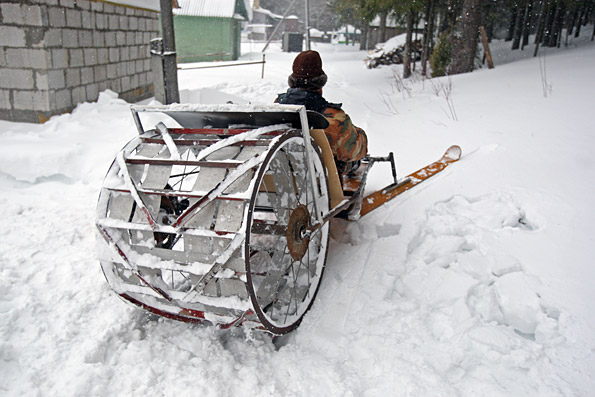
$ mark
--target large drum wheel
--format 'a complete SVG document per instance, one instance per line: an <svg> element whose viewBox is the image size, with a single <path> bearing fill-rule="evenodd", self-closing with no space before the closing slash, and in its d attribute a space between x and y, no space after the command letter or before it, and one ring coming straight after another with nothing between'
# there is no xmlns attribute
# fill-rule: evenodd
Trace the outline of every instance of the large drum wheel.
<svg viewBox="0 0 595 397"><path fill-rule="evenodd" d="M315 180L313 185L308 163L305 140L298 132L283 135L271 148L260 167L256 178L248 215L245 251L247 289L258 319L267 330L275 334L287 333L297 327L314 300L322 278L327 255L329 239L329 223L311 232L310 227L317 221L316 210L321 215L329 211L328 181L321 155L313 142L312 158Z"/></svg>

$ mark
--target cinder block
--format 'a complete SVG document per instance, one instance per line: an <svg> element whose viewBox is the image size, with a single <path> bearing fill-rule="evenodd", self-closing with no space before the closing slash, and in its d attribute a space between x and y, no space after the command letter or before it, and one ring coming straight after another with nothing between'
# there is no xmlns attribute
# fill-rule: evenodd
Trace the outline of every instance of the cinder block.
<svg viewBox="0 0 595 397"><path fill-rule="evenodd" d="M91 10L97 12L103 12L104 10L104 3L99 1L92 1L91 4Z"/></svg>
<svg viewBox="0 0 595 397"><path fill-rule="evenodd" d="M116 42L116 33L114 32L106 32L105 35L105 43L106 47L114 47L117 45Z"/></svg>
<svg viewBox="0 0 595 397"><path fill-rule="evenodd" d="M60 0L60 5L64 7L70 8L74 8L76 0Z"/></svg>
<svg viewBox="0 0 595 397"><path fill-rule="evenodd" d="M66 70L66 86L69 87L75 87L80 85L81 83L81 76L80 69L76 68L70 68Z"/></svg>
<svg viewBox="0 0 595 397"><path fill-rule="evenodd" d="M113 4L105 3L104 6L104 12L107 13L115 13L115 6Z"/></svg>
<svg viewBox="0 0 595 397"><path fill-rule="evenodd" d="M93 68L91 67L86 67L81 69L81 83L84 85L89 84L94 82L94 77Z"/></svg>
<svg viewBox="0 0 595 397"><path fill-rule="evenodd" d="M117 69L117 65L111 63L107 65L106 64L106 68L107 78L111 80L112 79L114 79L118 77Z"/></svg>
<svg viewBox="0 0 595 397"><path fill-rule="evenodd" d="M104 14L96 13L95 16L95 25L97 29L106 29L108 26L108 16Z"/></svg>
<svg viewBox="0 0 595 397"><path fill-rule="evenodd" d="M99 85L98 83L94 83L86 86L86 95L87 101L96 101L98 97L99 93Z"/></svg>
<svg viewBox="0 0 595 397"><path fill-rule="evenodd" d="M97 64L97 50L93 48L86 48L83 50L84 54L84 61L86 66L93 66Z"/></svg>
<svg viewBox="0 0 595 397"><path fill-rule="evenodd" d="M70 48L77 48L79 47L78 36L78 31L73 29L63 29L62 32L62 39L63 47Z"/></svg>
<svg viewBox="0 0 595 397"><path fill-rule="evenodd" d="M90 10L91 8L91 2L88 0L76 0L76 6L84 10Z"/></svg>
<svg viewBox="0 0 595 397"><path fill-rule="evenodd" d="M44 26L44 20L43 22L41 7L33 5L22 5L22 9L24 17L24 24L31 26Z"/></svg>
<svg viewBox="0 0 595 397"><path fill-rule="evenodd" d="M34 78L32 70L20 69L2 68L0 71L0 88L15 89L34 89Z"/></svg>
<svg viewBox="0 0 595 397"><path fill-rule="evenodd" d="M124 61L128 61L130 58L130 48L128 47L122 47L118 50L120 50L120 60Z"/></svg>
<svg viewBox="0 0 595 397"><path fill-rule="evenodd" d="M138 46L133 46L131 47L130 48L130 59L138 59L139 57L139 55Z"/></svg>
<svg viewBox="0 0 595 397"><path fill-rule="evenodd" d="M63 43L62 36L63 38L63 33L61 29L50 29L45 32L45 33L43 41L44 45L44 47L48 48L57 47L62 47Z"/></svg>
<svg viewBox="0 0 595 397"><path fill-rule="evenodd" d="M126 44L126 33L121 31L120 31L116 33L116 45L121 46L127 45Z"/></svg>
<svg viewBox="0 0 595 397"><path fill-rule="evenodd" d="M138 31L142 31L146 30L146 19L144 18L137 18L138 24L137 29Z"/></svg>
<svg viewBox="0 0 595 397"><path fill-rule="evenodd" d="M120 16L119 19L119 23L120 29L124 30L128 30L129 28L128 17L126 16Z"/></svg>
<svg viewBox="0 0 595 397"><path fill-rule="evenodd" d="M131 85L130 78L129 76L125 76L121 78L121 91L127 91L131 89L132 88Z"/></svg>
<svg viewBox="0 0 595 397"><path fill-rule="evenodd" d="M118 70L118 75L119 77L123 77L127 75L127 63L125 62L121 62L117 64Z"/></svg>
<svg viewBox="0 0 595 397"><path fill-rule="evenodd" d="M53 110L60 110L71 109L73 105L71 91L67 89L61 90L56 91L51 95L52 99Z"/></svg>
<svg viewBox="0 0 595 397"><path fill-rule="evenodd" d="M51 110L51 108L49 98L49 91L45 90L39 91L39 90L35 92L34 92L33 96L34 104L34 109L38 111L47 111Z"/></svg>
<svg viewBox="0 0 595 397"><path fill-rule="evenodd" d="M108 49L106 48L100 48L98 49L97 50L97 63L100 64L105 64L109 62L108 51Z"/></svg>
<svg viewBox="0 0 595 397"><path fill-rule="evenodd" d="M60 49L53 49L51 50L52 58L52 67L57 69L58 68L66 69L69 65L69 55L68 50L59 48Z"/></svg>
<svg viewBox="0 0 595 397"><path fill-rule="evenodd" d="M0 47L26 47L25 32L24 28L17 27L0 25Z"/></svg>
<svg viewBox="0 0 595 397"><path fill-rule="evenodd" d="M115 92L119 93L122 91L121 88L121 83L120 79L113 79L115 80L110 80L108 84L109 84L109 88Z"/></svg>
<svg viewBox="0 0 595 397"><path fill-rule="evenodd" d="M80 86L73 89L72 90L72 105L75 106L78 104L83 103L86 101L86 91L84 86Z"/></svg>
<svg viewBox="0 0 595 397"><path fill-rule="evenodd" d="M108 18L108 26L110 30L118 30L119 28L119 16L117 15L109 15Z"/></svg>
<svg viewBox="0 0 595 397"><path fill-rule="evenodd" d="M137 31L139 28L138 20L140 20L136 17L132 16L133 17L129 17L128 24L130 30Z"/></svg>
<svg viewBox="0 0 595 397"><path fill-rule="evenodd" d="M25 110L50 111L49 98L48 91L23 91L13 91L13 105L14 109Z"/></svg>
<svg viewBox="0 0 595 397"><path fill-rule="evenodd" d="M54 7L50 7L48 10L48 18L50 27L62 27L66 26L66 21L65 10L62 8Z"/></svg>
<svg viewBox="0 0 595 397"><path fill-rule="evenodd" d="M79 32L78 30L79 39L79 43L80 47L85 48L93 47L93 32L89 30L80 30Z"/></svg>
<svg viewBox="0 0 595 397"><path fill-rule="evenodd" d="M132 75L136 73L135 63L134 61L131 61L127 62L127 73L128 75Z"/></svg>
<svg viewBox="0 0 595 397"><path fill-rule="evenodd" d="M35 85L37 90L48 90L49 88L49 81L48 74L45 70L41 72L37 71L36 73L35 71Z"/></svg>
<svg viewBox="0 0 595 397"><path fill-rule="evenodd" d="M51 70L47 72L48 78L48 85L50 89L61 89L66 87L64 70Z"/></svg>
<svg viewBox="0 0 595 397"><path fill-rule="evenodd" d="M93 14L89 11L86 11L86 10L81 12L81 22L82 28L89 29L93 29L94 27L94 18Z"/></svg>
<svg viewBox="0 0 595 397"><path fill-rule="evenodd" d="M10 91L6 90L0 90L0 109L11 109L12 105L10 99Z"/></svg>
<svg viewBox="0 0 595 397"><path fill-rule="evenodd" d="M2 48L0 48L0 67L5 67L7 66L7 62L5 54L5 50Z"/></svg>
<svg viewBox="0 0 595 397"><path fill-rule="evenodd" d="M94 67L95 82L99 82L107 80L107 69L106 65L99 65Z"/></svg>
<svg viewBox="0 0 595 397"><path fill-rule="evenodd" d="M73 28L81 28L82 24L81 11L76 9L67 9L66 12L66 23L68 27Z"/></svg>
<svg viewBox="0 0 595 397"><path fill-rule="evenodd" d="M108 89L109 87L109 82L107 81L103 81L99 83L99 91L102 92Z"/></svg>
<svg viewBox="0 0 595 397"><path fill-rule="evenodd" d="M13 91L13 105L14 109L25 110L34 110L34 100L33 95L34 91Z"/></svg>
<svg viewBox="0 0 595 397"><path fill-rule="evenodd" d="M123 7L123 6L116 5L114 8L114 12L119 15L125 15L126 13L127 7Z"/></svg>
<svg viewBox="0 0 595 397"><path fill-rule="evenodd" d="M23 25L24 23L23 12L20 4L8 3L0 3L0 10L2 14L3 19L2 20L3 24L10 24Z"/></svg>
<svg viewBox="0 0 595 397"><path fill-rule="evenodd" d="M139 76L136 74L131 77L131 85L133 89L139 87Z"/></svg>
<svg viewBox="0 0 595 397"><path fill-rule="evenodd" d="M120 49L116 48L109 48L109 62L112 63L116 63L120 61Z"/></svg>
<svg viewBox="0 0 595 397"><path fill-rule="evenodd" d="M93 46L97 48L100 47L105 47L105 32L99 31L94 31L93 34Z"/></svg>
<svg viewBox="0 0 595 397"><path fill-rule="evenodd" d="M144 64L142 60L136 60L135 63L135 69L137 73L139 73L143 72Z"/></svg>
<svg viewBox="0 0 595 397"><path fill-rule="evenodd" d="M6 62L8 67L15 68L31 68L30 61L29 50L25 48L7 48L6 51Z"/></svg>
<svg viewBox="0 0 595 397"><path fill-rule="evenodd" d="M84 63L83 50L79 49L70 49L69 51L68 49L69 57L69 63L70 67L77 67L84 66Z"/></svg>

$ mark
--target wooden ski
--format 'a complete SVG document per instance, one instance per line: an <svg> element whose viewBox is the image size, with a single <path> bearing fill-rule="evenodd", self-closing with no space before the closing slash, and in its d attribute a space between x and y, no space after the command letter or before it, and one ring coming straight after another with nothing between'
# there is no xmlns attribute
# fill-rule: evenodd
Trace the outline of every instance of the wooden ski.
<svg viewBox="0 0 595 397"><path fill-rule="evenodd" d="M439 160L420 169L409 175L399 183L390 185L363 198L360 215L363 216L404 192L412 188L427 179L443 170L450 164L459 160L462 152L460 146L452 145Z"/></svg>

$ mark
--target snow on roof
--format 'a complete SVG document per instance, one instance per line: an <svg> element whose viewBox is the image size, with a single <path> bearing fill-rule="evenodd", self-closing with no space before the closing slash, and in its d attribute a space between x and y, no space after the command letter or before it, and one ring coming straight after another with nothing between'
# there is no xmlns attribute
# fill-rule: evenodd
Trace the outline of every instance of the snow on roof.
<svg viewBox="0 0 595 397"><path fill-rule="evenodd" d="M149 10L159 12L160 10L160 0L108 0L109 3L117 4L122 5L134 7Z"/></svg>
<svg viewBox="0 0 595 397"><path fill-rule="evenodd" d="M237 13L236 10L236 0L178 0L180 7L179 9L174 9L174 15L181 16L197 16L208 17L231 18L235 18Z"/></svg>
<svg viewBox="0 0 595 397"><path fill-rule="evenodd" d="M253 12L269 15L271 18L276 19L283 19L283 16L281 15L275 14L270 11L270 10L262 8L256 8L258 9L253 9Z"/></svg>

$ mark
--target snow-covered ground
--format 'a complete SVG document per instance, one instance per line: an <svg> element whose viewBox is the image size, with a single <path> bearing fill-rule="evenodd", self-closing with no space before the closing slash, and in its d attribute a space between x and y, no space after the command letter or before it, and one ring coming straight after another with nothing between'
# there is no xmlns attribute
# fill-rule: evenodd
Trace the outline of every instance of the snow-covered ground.
<svg viewBox="0 0 595 397"><path fill-rule="evenodd" d="M78 396L145 395L181 396L274 395L304 396L471 395L591 396L595 394L595 303L593 248L595 241L594 75L595 43L581 38L566 48L542 51L540 57L513 61L507 48L494 45L496 68L447 78L401 82L389 66L368 71L362 62L366 54L351 46L318 45L329 80L324 92L328 100L342 103L355 122L369 133L371 154L395 153L402 176L438 158L450 144L460 144L464 157L439 175L355 223L334 222L330 255L318 299L296 332L274 341L245 334L241 329L225 331L158 318L121 301L108 288L94 254L94 210L103 176L118 150L137 133L126 103L105 92L96 103L81 104L73 113L56 117L43 125L0 122L0 382L0 395ZM294 54L285 54L274 45L267 53L265 78L260 80L260 65L182 71L179 75L183 101L209 103L225 101L269 103L284 90ZM379 166L371 177L371 187L381 187L391 175L389 169ZM260 59L260 45L253 44L244 59Z"/></svg>

